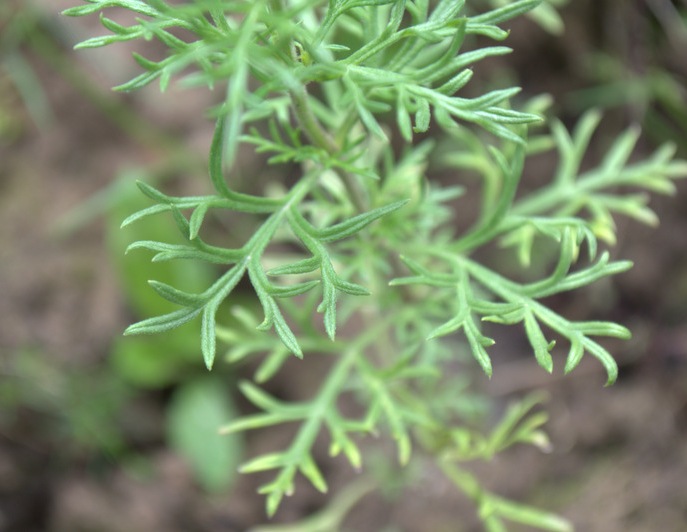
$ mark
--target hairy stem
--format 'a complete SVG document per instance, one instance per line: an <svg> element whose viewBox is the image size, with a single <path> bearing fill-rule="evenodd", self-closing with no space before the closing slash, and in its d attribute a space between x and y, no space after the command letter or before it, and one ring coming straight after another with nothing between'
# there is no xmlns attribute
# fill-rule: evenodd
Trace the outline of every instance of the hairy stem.
<svg viewBox="0 0 687 532"><path fill-rule="evenodd" d="M313 145L325 150L331 155L335 155L341 152L341 147L323 127L314 114L308 102L309 97L305 85L290 92L293 104L294 113L298 122ZM338 169L336 171L343 183L354 206L359 212L363 212L367 210L366 202L360 189L356 184L355 177L348 172Z"/></svg>

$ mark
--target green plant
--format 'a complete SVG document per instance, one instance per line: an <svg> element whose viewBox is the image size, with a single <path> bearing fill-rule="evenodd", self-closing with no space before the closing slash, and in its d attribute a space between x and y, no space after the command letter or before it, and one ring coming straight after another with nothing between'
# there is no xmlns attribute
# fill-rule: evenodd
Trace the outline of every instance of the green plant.
<svg viewBox="0 0 687 532"><path fill-rule="evenodd" d="M508 54L509 48L487 44L509 36L500 25L537 7L541 0L519 0L475 13L476 3L453 0L257 0L253 1L197 0L171 4L161 0L91 0L65 13L84 16L115 6L140 14L134 26L123 26L101 14L101 23L111 34L81 42L80 49L136 39L158 39L169 51L159 62L134 55L144 72L116 89L135 90L157 80L164 91L176 75L184 86L220 87L226 95L212 113L217 122L208 160L212 191L200 196L172 196L142 182L138 187L154 203L125 218L125 227L152 215L170 214L184 239L181 243L145 239L128 248L154 251L153 261L196 260L216 265L217 277L201 292L150 280L153 290L179 308L129 326L125 334L165 333L200 317L200 348L207 368L213 367L220 342L230 363L259 359L254 379L238 386L259 412L235 418L221 430L229 433L293 422L298 427L289 446L253 458L242 466L243 473L276 470L275 478L259 490L266 496L268 514L273 515L300 471L321 492L328 486L312 454L319 433L329 432L331 455L343 454L355 469L365 467L365 434L387 432L396 443L398 462L406 464L416 452L432 457L455 486L473 499L488 530L504 530L506 520L550 530L569 530L569 523L553 515L505 500L485 490L459 463L468 459L487 458L521 441L546 448L545 413L533 410L540 400L531 398L514 407L488 436L481 436L455 408L465 390L450 365L470 353L488 376L492 374L490 324L522 325L539 366L552 372L557 339L569 344L564 371L571 372L588 353L605 367L608 385L617 380L617 363L596 337L630 338L629 330L613 322L568 320L547 305L547 297L580 288L630 268L628 261L614 261L597 243L614 243L614 215L623 214L653 225L657 220L642 191L673 192L672 179L687 174L686 163L673 160L673 149L666 145L644 161L629 160L639 133L634 127L612 142L599 166L582 172L580 166L600 117L588 112L571 133L555 119L542 133L545 99L520 102L523 112L510 107L519 90L507 87L464 98L474 65L490 57ZM263 386L291 358L327 357L332 364L310 401L290 402L268 395ZM463 188L427 179L427 168L440 162L459 176L478 174L482 183L478 219L469 227L456 227L453 214L461 207ZM525 194L517 194L527 156L558 149L560 164L551 182ZM237 190L231 180L242 172L237 151L250 149L281 169L278 181L256 178L254 190ZM236 235L218 232L216 220L225 215L234 229L239 215L250 236L231 247ZM551 274L531 279L532 263L545 261L554 256ZM254 296L234 299L243 279L248 279ZM486 247L499 258L487 264L474 256ZM344 415L341 401L356 402L359 415ZM443 340L459 330L466 342Z"/></svg>

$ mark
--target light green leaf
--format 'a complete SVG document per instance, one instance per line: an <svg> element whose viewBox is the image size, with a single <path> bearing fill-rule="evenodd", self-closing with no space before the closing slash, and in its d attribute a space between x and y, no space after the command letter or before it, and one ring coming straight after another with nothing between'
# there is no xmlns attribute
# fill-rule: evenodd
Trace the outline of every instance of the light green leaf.
<svg viewBox="0 0 687 532"><path fill-rule="evenodd" d="M561 517L539 509L492 496L492 502L495 513L506 520L553 532L572 532L573 528L570 522Z"/></svg>
<svg viewBox="0 0 687 532"><path fill-rule="evenodd" d="M82 16L92 14L100 11L103 9L111 7L121 7L147 16L154 17L160 13L141 0L86 0L91 4L71 8L64 10L61 14L68 16Z"/></svg>
<svg viewBox="0 0 687 532"><path fill-rule="evenodd" d="M166 314L141 321L131 325L124 332L125 335L140 334L153 334L167 331L180 326L191 320L200 314L203 308L197 308L189 307Z"/></svg>
<svg viewBox="0 0 687 532"><path fill-rule="evenodd" d="M301 461L299 468L300 472L311 482L313 486L321 492L324 493L328 492L327 484L321 472L310 455L306 455Z"/></svg>
<svg viewBox="0 0 687 532"><path fill-rule="evenodd" d="M526 311L524 315L524 320L525 330L531 345L534 349L535 357L540 366L550 373L553 371L553 360L549 352L552 346L546 339L537 321L532 312Z"/></svg>
<svg viewBox="0 0 687 532"><path fill-rule="evenodd" d="M265 471L282 467L287 459L282 453L271 453L269 454L261 455L240 466L240 472L247 473Z"/></svg>
<svg viewBox="0 0 687 532"><path fill-rule="evenodd" d="M201 295L184 292L173 287L165 283L153 280L148 281L150 285L160 296L173 303L181 306L192 307L196 307L202 303L203 299Z"/></svg>
<svg viewBox="0 0 687 532"><path fill-rule="evenodd" d="M418 109L416 113L415 120L415 126L414 131L419 133L420 132L426 132L429 127L431 116L429 100L423 99L418 100Z"/></svg>
<svg viewBox="0 0 687 532"><path fill-rule="evenodd" d="M320 260L316 257L311 257L293 263L271 269L266 274L276 276L283 275L291 275L307 273L314 271L320 266Z"/></svg>
<svg viewBox="0 0 687 532"><path fill-rule="evenodd" d="M497 24L511 19L528 12L537 7L543 0L521 0L510 3L500 8L489 11L481 15L475 16L470 18L470 22L480 24Z"/></svg>
<svg viewBox="0 0 687 532"><path fill-rule="evenodd" d="M314 234L323 242L331 242L343 239L349 237L358 232L374 221L386 215L399 209L408 203L409 200L401 200L375 209L361 214L333 226L318 231Z"/></svg>
<svg viewBox="0 0 687 532"><path fill-rule="evenodd" d="M229 419L236 418L238 414L227 394L222 381L214 378L202 377L185 383L174 392L167 414L167 430L171 446L186 459L204 488L214 492L227 490L234 482L243 452L243 443L241 437L236 435L219 435L218 428Z"/></svg>

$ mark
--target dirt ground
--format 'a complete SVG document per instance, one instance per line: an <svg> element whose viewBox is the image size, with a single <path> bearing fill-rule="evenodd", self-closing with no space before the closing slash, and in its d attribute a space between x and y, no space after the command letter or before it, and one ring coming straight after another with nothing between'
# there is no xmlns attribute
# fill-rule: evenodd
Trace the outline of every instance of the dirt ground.
<svg viewBox="0 0 687 532"><path fill-rule="evenodd" d="M133 317L118 281L102 223L108 197L92 198L125 169L173 163L179 145L191 146L183 172L201 169L211 133L210 123L200 117L213 96L199 92L158 94L155 86L135 95L114 95L108 87L130 78L136 68L129 56L132 47L121 46L111 51L73 52L70 47L81 38L101 33L96 19L68 20L54 15L73 1L9 2L0 7L0 384L0 532L245 531L266 521L257 477L241 477L230 493L209 495L200 490L186 463L165 444L164 414L172 389L131 389L112 378L109 359L113 343ZM514 448L490 464L474 466L485 483L503 495L562 513L582 532L682 532L687 530L687 185L681 182L676 196L651 201L661 218L660 228L645 228L622 220L614 255L635 261L635 268L602 287L559 302L561 312L577 316L602 316L628 325L635 335L630 342L609 344L622 366L618 384L605 389L603 370L590 360L570 376L548 375L537 369L522 340L513 336L508 352L494 358L494 377L488 383L476 373L477 386L498 406L535 389L546 389L551 420L546 426L554 448L548 455L531 448ZM582 0L564 10L568 36L559 41L523 22L513 27L514 67L527 94L549 91L567 103L572 92L595 84L584 57L600 49L640 78L659 67L668 70L681 88L683 112L686 107L684 47L685 32L664 23L651 6L687 7L679 2L625 2ZM474 511L429 464L418 473L419 481L392 497L370 492L349 514L345 530L360 532L431 532L480 530ZM687 157L687 129L658 94L609 111L609 129L642 120L647 134L639 149L648 154L656 141L672 136L682 157ZM326 499L304 485L283 506L275 520L281 523L311 514L323 505ZM345 463L334 461L326 466L334 491L355 476ZM247 445L256 450L283 436L278 431L251 434ZM15 72L35 75L31 106ZM560 107L566 120L577 114L574 103ZM90 198L92 211L76 210ZM667 130L654 116L676 126Z"/></svg>

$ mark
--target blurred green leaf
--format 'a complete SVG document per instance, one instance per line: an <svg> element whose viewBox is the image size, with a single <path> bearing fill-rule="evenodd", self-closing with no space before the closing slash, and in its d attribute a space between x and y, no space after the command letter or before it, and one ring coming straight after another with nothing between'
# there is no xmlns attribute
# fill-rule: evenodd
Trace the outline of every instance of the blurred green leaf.
<svg viewBox="0 0 687 532"><path fill-rule="evenodd" d="M236 409L225 391L226 386L220 379L212 377L201 377L192 381L186 382L175 391L167 415L167 429L170 445L188 461L202 487L211 492L224 491L232 485L238 473L238 468L243 456L243 440L239 434L220 435L218 430L221 425L238 416Z"/></svg>
<svg viewBox="0 0 687 532"><path fill-rule="evenodd" d="M116 339L111 349L110 360L113 369L127 382L138 387L149 388L158 388L171 385L184 378L189 368L197 365L198 359L197 336L184 329L176 329L159 336L122 336Z"/></svg>

